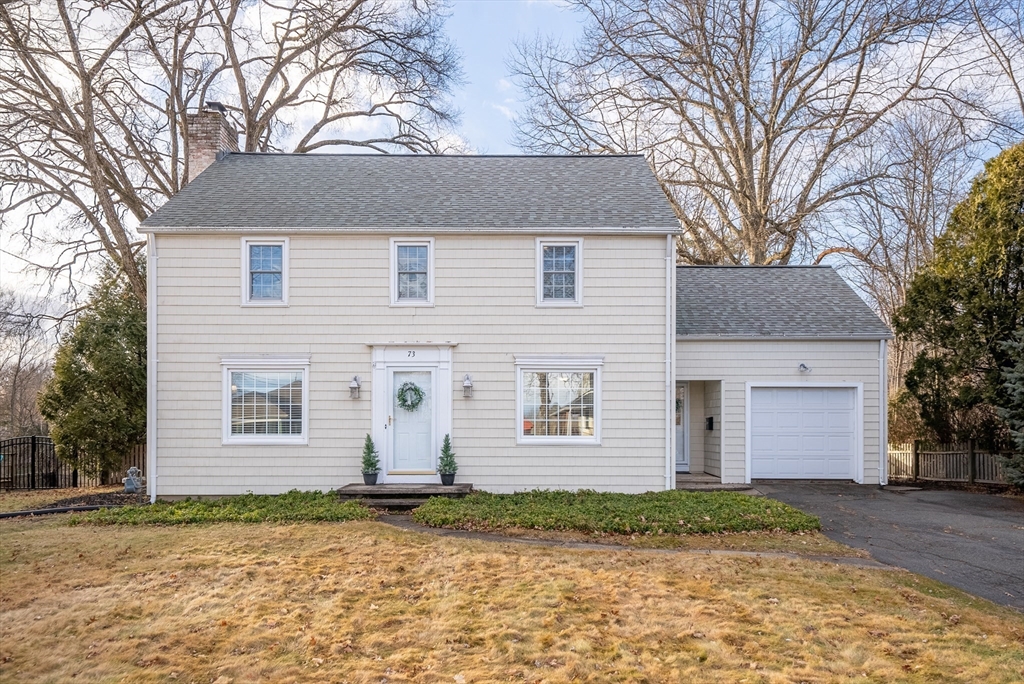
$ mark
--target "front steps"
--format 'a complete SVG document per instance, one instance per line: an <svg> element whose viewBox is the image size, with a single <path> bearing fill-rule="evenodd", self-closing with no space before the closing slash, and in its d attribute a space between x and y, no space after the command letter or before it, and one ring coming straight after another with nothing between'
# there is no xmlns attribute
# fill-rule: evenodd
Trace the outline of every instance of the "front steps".
<svg viewBox="0 0 1024 684"><path fill-rule="evenodd" d="M354 500L367 507L406 511L420 506L431 497L463 498L473 491L472 483L459 483L449 486L437 484L388 484L366 485L358 483L353 483L341 487L338 491L340 500L345 501Z"/></svg>

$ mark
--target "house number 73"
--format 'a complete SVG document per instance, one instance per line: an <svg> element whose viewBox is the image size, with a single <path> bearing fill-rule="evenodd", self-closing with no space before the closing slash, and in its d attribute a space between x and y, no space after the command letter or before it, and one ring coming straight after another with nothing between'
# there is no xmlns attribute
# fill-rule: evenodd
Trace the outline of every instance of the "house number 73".
<svg viewBox="0 0 1024 684"><path fill-rule="evenodd" d="M407 353L407 357L414 357L416 356L416 352L413 350L409 350Z"/></svg>

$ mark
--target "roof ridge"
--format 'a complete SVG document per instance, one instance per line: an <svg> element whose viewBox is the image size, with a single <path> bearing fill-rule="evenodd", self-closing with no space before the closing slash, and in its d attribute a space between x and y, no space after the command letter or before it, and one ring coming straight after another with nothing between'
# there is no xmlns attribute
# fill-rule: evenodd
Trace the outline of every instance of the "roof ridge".
<svg viewBox="0 0 1024 684"><path fill-rule="evenodd" d="M546 158L573 159L622 158L644 158L643 154L490 154L419 154L327 153L311 152L305 153L283 152L231 151L226 153L224 157L239 156L258 156L304 158L333 157L347 157L405 159L470 158L478 159L487 158L541 159Z"/></svg>
<svg viewBox="0 0 1024 684"><path fill-rule="evenodd" d="M834 269L830 264L786 264L782 265L776 264L767 265L759 264L677 264L676 268L707 268L740 269L767 270L776 269L800 269L804 268L811 269Z"/></svg>

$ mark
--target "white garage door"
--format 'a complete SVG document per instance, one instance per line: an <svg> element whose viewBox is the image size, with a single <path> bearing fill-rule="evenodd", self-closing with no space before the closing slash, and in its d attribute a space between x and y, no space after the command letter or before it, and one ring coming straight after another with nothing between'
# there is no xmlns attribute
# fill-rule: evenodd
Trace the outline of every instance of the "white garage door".
<svg viewBox="0 0 1024 684"><path fill-rule="evenodd" d="M856 392L855 388L751 388L751 477L770 479L854 479L854 469L857 425Z"/></svg>

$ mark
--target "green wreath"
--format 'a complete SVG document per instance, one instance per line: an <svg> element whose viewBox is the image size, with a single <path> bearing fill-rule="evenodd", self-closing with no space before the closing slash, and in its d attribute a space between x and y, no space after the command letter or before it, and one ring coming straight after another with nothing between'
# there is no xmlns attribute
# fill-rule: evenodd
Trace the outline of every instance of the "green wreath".
<svg viewBox="0 0 1024 684"><path fill-rule="evenodd" d="M424 397L422 389L413 382L405 382L399 388L397 392L397 400L398 406L407 411L415 411L423 401Z"/></svg>

